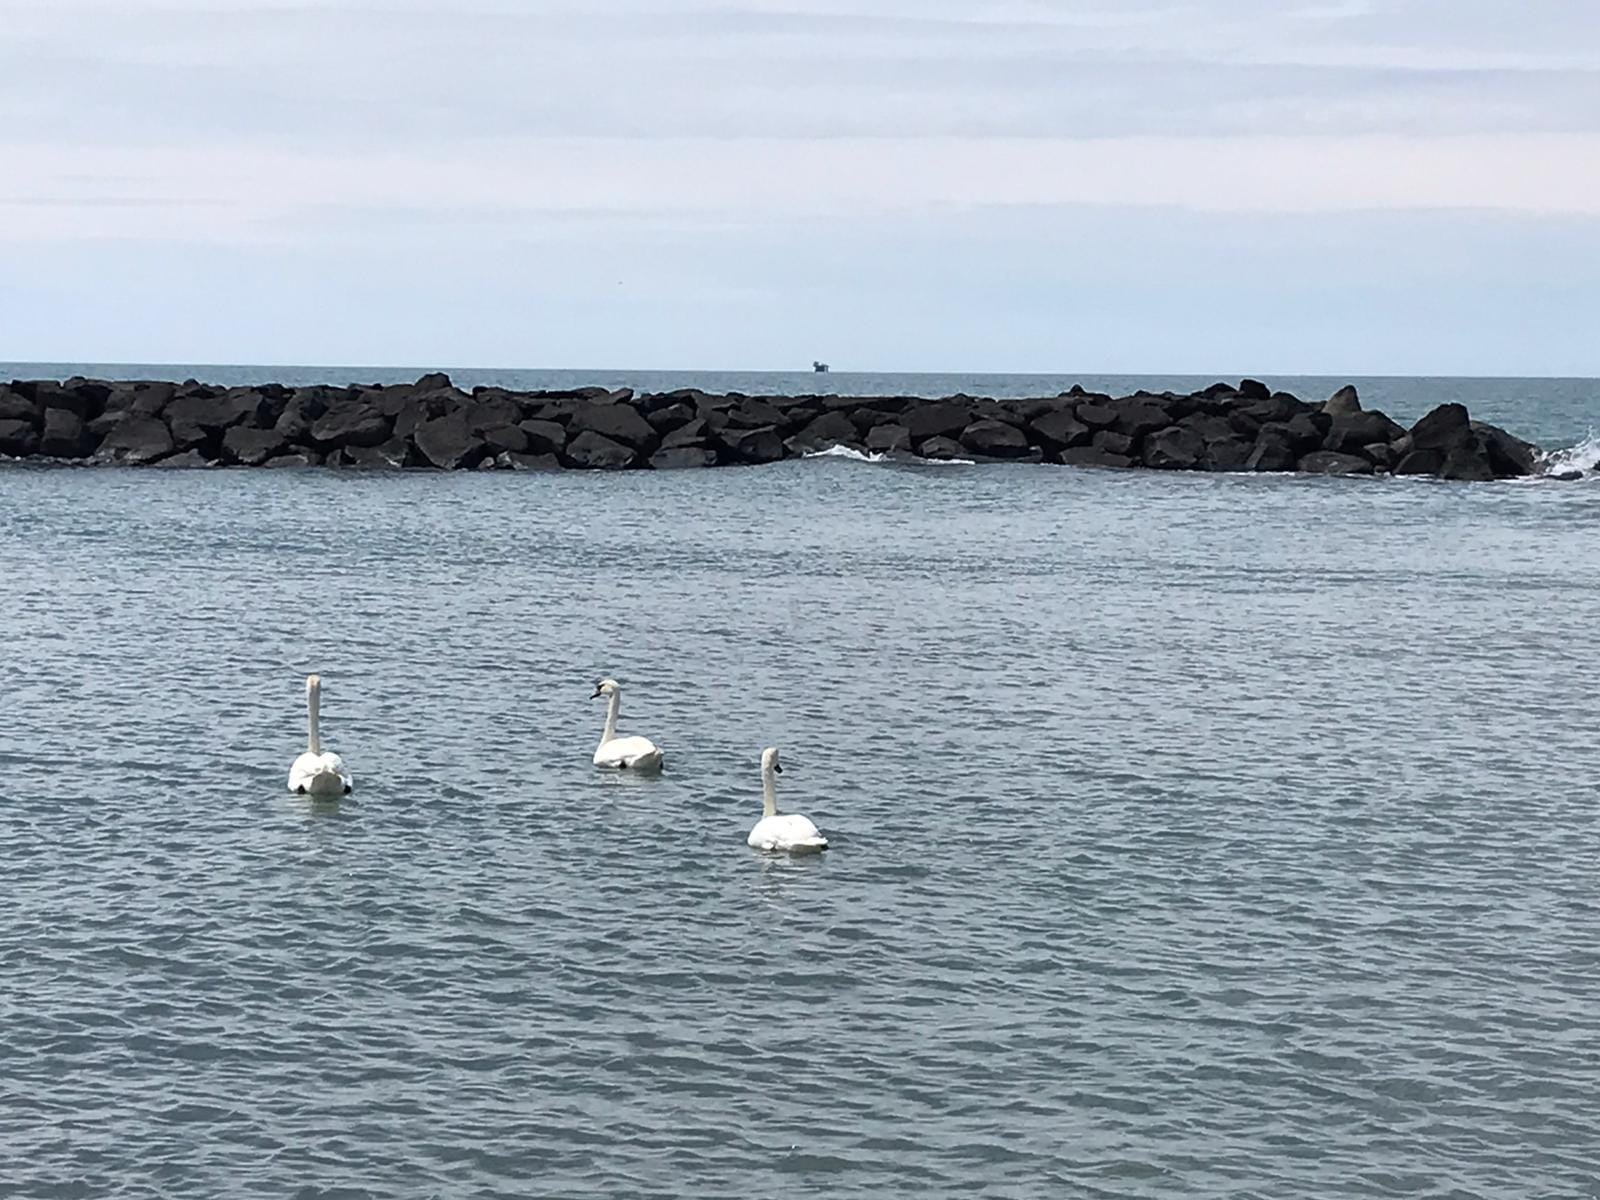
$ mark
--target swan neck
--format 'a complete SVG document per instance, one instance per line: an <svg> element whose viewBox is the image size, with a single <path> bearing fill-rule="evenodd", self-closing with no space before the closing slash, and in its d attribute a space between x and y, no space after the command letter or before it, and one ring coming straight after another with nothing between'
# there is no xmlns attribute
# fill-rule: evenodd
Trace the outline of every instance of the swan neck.
<svg viewBox="0 0 1600 1200"><path fill-rule="evenodd" d="M319 722L320 700L320 689L314 687L307 690L308 732L308 752L317 756L322 753L320 739Z"/></svg>
<svg viewBox="0 0 1600 1200"><path fill-rule="evenodd" d="M762 774L763 792L763 818L774 817L777 812L775 798L775 773L770 766L763 766Z"/></svg>
<svg viewBox="0 0 1600 1200"><path fill-rule="evenodd" d="M608 698L607 705L607 713L601 740L603 744L615 739L617 722L620 708L620 691L613 691Z"/></svg>

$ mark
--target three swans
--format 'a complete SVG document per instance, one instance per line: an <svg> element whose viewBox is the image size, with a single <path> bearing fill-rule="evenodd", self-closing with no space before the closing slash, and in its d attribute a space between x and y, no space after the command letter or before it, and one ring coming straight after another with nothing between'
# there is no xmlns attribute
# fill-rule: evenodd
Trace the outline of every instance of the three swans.
<svg viewBox="0 0 1600 1200"><path fill-rule="evenodd" d="M620 738L616 736L616 725L620 707L621 689L615 680L608 678L599 681L590 699L608 697L607 714L600 742L592 760L597 767L646 771L661 770L663 757L661 749L648 739L638 736Z"/></svg>
<svg viewBox="0 0 1600 1200"><path fill-rule="evenodd" d="M818 852L828 847L828 841L810 819L800 814L777 814L775 799L775 776L782 771L777 748L767 748L762 752L763 817L748 834L747 845L761 850L794 853Z"/></svg>
<svg viewBox="0 0 1600 1200"><path fill-rule="evenodd" d="M319 675L311 674L306 681L308 724L308 748L292 764L288 779L289 792L321 797L336 796L351 793L354 780L337 753L323 752L319 732L319 716L321 681Z"/></svg>

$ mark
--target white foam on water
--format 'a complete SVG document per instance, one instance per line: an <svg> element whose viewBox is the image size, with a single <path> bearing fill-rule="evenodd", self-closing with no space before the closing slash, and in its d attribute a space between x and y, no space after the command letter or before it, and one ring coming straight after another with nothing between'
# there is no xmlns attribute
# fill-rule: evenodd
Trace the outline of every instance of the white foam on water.
<svg viewBox="0 0 1600 1200"><path fill-rule="evenodd" d="M899 465L960 466L976 465L975 460L958 459L891 458L888 454L865 452L841 445L833 445L821 450L807 452L802 456L806 458L827 457L842 458L847 460L873 464L891 462Z"/></svg>
<svg viewBox="0 0 1600 1200"><path fill-rule="evenodd" d="M1549 473L1570 470L1580 470L1588 473L1600 469L1600 434L1592 432L1588 437L1569 448L1552 452L1544 459L1544 466Z"/></svg>

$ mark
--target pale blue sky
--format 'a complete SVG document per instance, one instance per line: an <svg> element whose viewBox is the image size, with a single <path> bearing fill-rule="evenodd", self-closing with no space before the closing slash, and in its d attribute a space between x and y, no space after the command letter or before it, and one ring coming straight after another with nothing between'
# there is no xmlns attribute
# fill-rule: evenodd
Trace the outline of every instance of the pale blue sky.
<svg viewBox="0 0 1600 1200"><path fill-rule="evenodd" d="M0 359L442 365L791 368L823 356L843 370L1600 374L1600 4L1592 0L733 0L571 0L567 3L393 0L0 0Z"/></svg>

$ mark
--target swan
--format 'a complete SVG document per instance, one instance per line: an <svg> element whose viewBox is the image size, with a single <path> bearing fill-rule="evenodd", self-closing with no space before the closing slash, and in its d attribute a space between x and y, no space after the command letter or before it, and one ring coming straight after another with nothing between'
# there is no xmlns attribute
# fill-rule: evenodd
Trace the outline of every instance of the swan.
<svg viewBox="0 0 1600 1200"><path fill-rule="evenodd" d="M747 845L761 850L794 853L818 852L828 847L828 841L808 817L798 814L777 814L775 799L775 775L782 772L777 748L768 748L763 751L761 759L763 791L763 817L748 834Z"/></svg>
<svg viewBox="0 0 1600 1200"><path fill-rule="evenodd" d="M620 708L621 688L614 679L604 678L597 683L591 698L608 697L607 713L600 743L593 756L594 765L601 767L650 771L661 769L663 761L662 750L648 739L640 736L616 737L616 724Z"/></svg>
<svg viewBox="0 0 1600 1200"><path fill-rule="evenodd" d="M319 719L321 680L319 675L311 674L306 681L308 724L308 748L292 764L288 779L288 790L295 793L326 797L347 794L353 790L353 778L337 753L323 751L319 734Z"/></svg>

